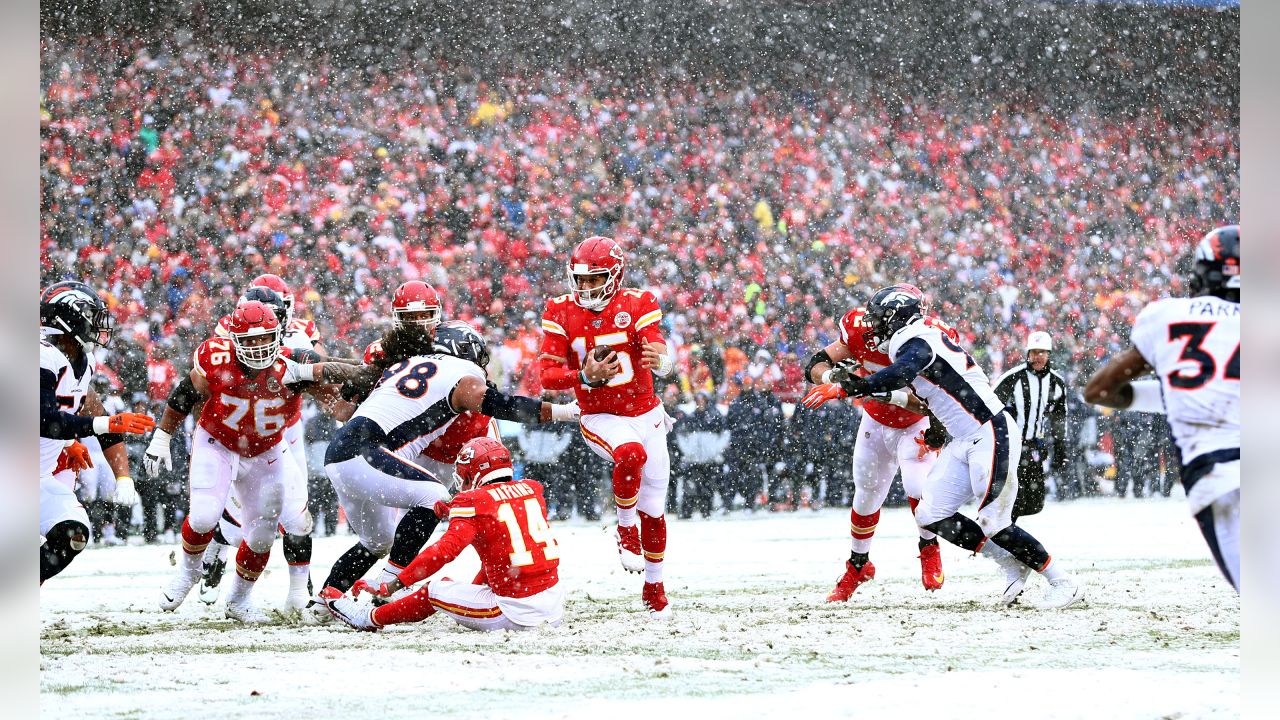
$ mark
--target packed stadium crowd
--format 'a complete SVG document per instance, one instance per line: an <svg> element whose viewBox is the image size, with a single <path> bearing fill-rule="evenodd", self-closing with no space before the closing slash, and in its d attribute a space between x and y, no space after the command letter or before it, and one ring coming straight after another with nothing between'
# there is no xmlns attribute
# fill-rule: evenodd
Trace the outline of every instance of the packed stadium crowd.
<svg viewBox="0 0 1280 720"><path fill-rule="evenodd" d="M494 351L489 375L505 390L537 395L538 318L547 299L566 292L565 258L576 242L594 233L615 237L628 252L626 283L656 293L679 370L671 400L691 403L699 391L727 405L747 386L791 403L803 392L803 359L836 338L838 317L878 287L906 278L925 290L936 313L952 322L992 377L1019 360L1027 333L1047 329L1057 340L1056 367L1075 378L1123 347L1136 312L1153 297L1182 290L1174 264L1209 227L1238 217L1238 138L1229 109L1207 104L1193 113L1060 113L1027 101L948 91L918 93L865 80L834 89L687 75L675 67L639 79L571 65L496 74L400 52L358 69L323 54L299 64L281 47L240 48L194 38L154 45L124 39L84 36L45 40L41 100L41 284L72 278L90 283L107 299L119 329L98 363L126 401L161 401L251 277L275 272L293 287L299 317L315 320L328 352L353 357L386 327L391 290L406 280L421 279L438 288L448 317L469 321L485 332Z"/></svg>

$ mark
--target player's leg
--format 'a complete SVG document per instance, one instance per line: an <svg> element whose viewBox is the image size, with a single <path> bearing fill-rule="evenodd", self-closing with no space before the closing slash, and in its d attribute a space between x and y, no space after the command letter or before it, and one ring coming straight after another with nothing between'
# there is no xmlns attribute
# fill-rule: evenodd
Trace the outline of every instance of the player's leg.
<svg viewBox="0 0 1280 720"><path fill-rule="evenodd" d="M612 473L613 494L617 513L617 542L623 568L631 572L641 572L644 568L636 507L648 455L643 438L635 432L635 427L628 418L605 414L588 414L580 418L580 430L589 448L599 456L614 463Z"/></svg>
<svg viewBox="0 0 1280 720"><path fill-rule="evenodd" d="M672 610L663 586L663 573L667 534L665 507L667 490L670 483L670 461L664 410L660 407L633 420L643 428L644 446L647 459L642 469L642 480L637 495L637 508L640 524L640 540L643 553L645 582L642 597L652 618L663 620L671 618Z"/></svg>
<svg viewBox="0 0 1280 720"><path fill-rule="evenodd" d="M266 566L278 529L283 502L285 477L297 470L285 459L282 444L252 459L242 459L234 484L242 504L241 513L243 538L237 549L235 557L235 572L229 577L226 601L226 617L247 623L265 622L270 618L253 604L251 594L258 578Z"/></svg>
<svg viewBox="0 0 1280 720"><path fill-rule="evenodd" d="M332 589L339 594L345 592L377 563L378 559L386 555L392 546L399 513L398 509L386 506L368 492L374 479L370 476L381 475L361 455L351 459L326 465L325 469L332 482L340 504L346 515L350 529L357 535L358 541L334 563L324 583L325 590Z"/></svg>
<svg viewBox="0 0 1280 720"><path fill-rule="evenodd" d="M288 469L283 488L283 503L280 524L283 534L283 555L288 567L289 585L285 606L290 610L299 610L310 600L311 590L310 568L313 542L311 534L314 524L309 502L305 464L304 459L299 470L296 464ZM300 438L297 444L289 446L286 455L295 455L303 443Z"/></svg>
<svg viewBox="0 0 1280 720"><path fill-rule="evenodd" d="M232 548L238 547L242 539L242 529L232 510L239 514L242 504L237 498L234 483L229 493L228 503L215 529L213 540L205 549L202 559L202 574L199 586L199 599L207 605L215 604L220 595L220 586Z"/></svg>
<svg viewBox="0 0 1280 720"><path fill-rule="evenodd" d="M925 419L908 428L896 431L894 443L905 493L914 518L929 473L939 456L939 452L932 450L917 441L928 427L929 420ZM920 526L918 544L922 583L927 590L939 590L944 581L940 549L936 534Z"/></svg>
<svg viewBox="0 0 1280 720"><path fill-rule="evenodd" d="M40 534L46 539L39 549L40 567L40 583L58 574L70 564L73 559L85 549L90 539L90 522L85 509L68 483L51 477L45 477L40 480ZM73 478L75 473L65 471Z"/></svg>
<svg viewBox="0 0 1280 720"><path fill-rule="evenodd" d="M1238 487L1215 499L1212 503L1196 513L1195 518L1210 549L1213 557L1223 575L1239 593L1240 583L1239 527L1240 521L1240 491ZM1239 460L1228 463L1221 463L1215 467L1214 471L1200 481L1221 473L1234 473L1238 478L1239 470Z"/></svg>
<svg viewBox="0 0 1280 720"><path fill-rule="evenodd" d="M852 467L854 486L850 516L851 551L835 587L826 598L828 602L843 602L848 600L859 586L875 577L875 567L869 557L871 542L878 524L881 508L891 486L897 463L896 451L891 443L892 435L889 429L869 417L864 411L860 422L858 435L854 448Z"/></svg>
<svg viewBox="0 0 1280 720"><path fill-rule="evenodd" d="M437 480L437 476L422 466L402 459L384 448L378 448L357 459L365 462L368 466L357 474L358 482L347 485L347 492L352 498L404 510L395 526L392 542L387 552L388 562L378 580L384 582L393 579L413 560L426 544L440 521L433 508L437 502L448 499L449 493L445 485Z"/></svg>
<svg viewBox="0 0 1280 720"><path fill-rule="evenodd" d="M160 606L162 610L171 611L179 607L189 592L201 578L203 554L214 536L214 531L226 506L232 482L239 464L240 456L217 443L203 428L197 428L193 436L190 464L190 494L189 511L181 527L182 547L175 575L161 593Z"/></svg>

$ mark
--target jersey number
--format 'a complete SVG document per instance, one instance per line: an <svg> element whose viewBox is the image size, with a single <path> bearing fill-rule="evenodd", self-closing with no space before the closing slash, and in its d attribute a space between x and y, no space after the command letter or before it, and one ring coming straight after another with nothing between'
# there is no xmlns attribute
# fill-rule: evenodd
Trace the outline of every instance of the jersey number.
<svg viewBox="0 0 1280 720"><path fill-rule="evenodd" d="M559 559L558 545L548 526L537 499L531 497L524 501L525 513L529 536L534 542L542 545L544 560ZM510 564L514 567L528 566L534 563L533 553L526 546L523 530L510 503L503 503L498 506L497 517L506 526L511 542Z"/></svg>
<svg viewBox="0 0 1280 720"><path fill-rule="evenodd" d="M231 344L229 340L211 340L208 344L211 351L209 358L210 364L215 366L231 362Z"/></svg>
<svg viewBox="0 0 1280 720"><path fill-rule="evenodd" d="M975 366L975 362L972 357L950 338L947 331L949 329L939 323L932 326L937 327L941 330L940 335L941 341L948 349L964 355L966 359L966 370Z"/></svg>
<svg viewBox="0 0 1280 720"><path fill-rule="evenodd" d="M612 345L618 356L621 371L606 383L604 387L616 387L632 381L636 377L630 353L618 347L628 342L628 337L625 331L594 336L593 341L593 347L603 345ZM586 353L586 338L578 337L572 341L571 346L579 358L580 366L585 361Z"/></svg>
<svg viewBox="0 0 1280 720"><path fill-rule="evenodd" d="M252 409L255 429L259 436L269 436L281 430L285 424L285 418L281 415L271 412L285 404L285 400L281 398L266 398L255 400L223 395L219 398L223 404L231 408L230 413L222 419L222 423L236 431L240 431L240 422Z"/></svg>
<svg viewBox="0 0 1280 720"><path fill-rule="evenodd" d="M1169 338L1171 342L1182 338L1186 338L1179 360L1196 362L1200 370L1192 375L1180 368L1170 372L1166 377L1171 387L1186 390L1194 390L1202 387L1216 375L1217 363L1212 355L1203 348L1203 343L1216 323L1209 322L1182 322L1169 325ZM1240 348L1238 343L1223 370L1223 380L1240 380L1239 360Z"/></svg>
<svg viewBox="0 0 1280 720"><path fill-rule="evenodd" d="M406 369L408 362L407 358L384 372L384 381L398 374L404 373L395 383L396 390L403 396L412 399L420 398L427 392L429 379L437 373L439 367L433 362L422 362Z"/></svg>

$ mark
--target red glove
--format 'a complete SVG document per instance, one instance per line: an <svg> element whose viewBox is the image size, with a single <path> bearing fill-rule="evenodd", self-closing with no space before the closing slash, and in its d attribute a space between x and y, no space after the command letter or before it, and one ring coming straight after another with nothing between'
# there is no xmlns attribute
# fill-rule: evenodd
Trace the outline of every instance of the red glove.
<svg viewBox="0 0 1280 720"><path fill-rule="evenodd" d="M450 505L448 501L442 500L438 500L433 506L433 511L440 520L446 519L449 517L450 509Z"/></svg>
<svg viewBox="0 0 1280 720"><path fill-rule="evenodd" d="M93 467L93 463L87 447L77 441L65 447L61 453L54 471L55 474L67 469L77 472Z"/></svg>
<svg viewBox="0 0 1280 720"><path fill-rule="evenodd" d="M848 397L847 393L843 390L839 384L832 383L818 385L809 391L802 400L802 404L807 408L812 409L819 407L829 401L835 399L843 399Z"/></svg>
<svg viewBox="0 0 1280 720"><path fill-rule="evenodd" d="M387 583L381 583L375 587L363 579L357 581L352 588L352 594L353 598L357 598L362 591L367 592L377 597L390 597L395 591L388 587Z"/></svg>
<svg viewBox="0 0 1280 720"><path fill-rule="evenodd" d="M117 433L142 434L148 432L155 427L156 421L151 417L144 414L125 412L110 417L108 421L108 432Z"/></svg>
<svg viewBox="0 0 1280 720"><path fill-rule="evenodd" d="M919 445L918 451L917 460L921 460L925 458L927 454L931 452L936 453L940 453L942 447L931 447L925 439L925 431L921 431L919 435L914 438L915 442Z"/></svg>

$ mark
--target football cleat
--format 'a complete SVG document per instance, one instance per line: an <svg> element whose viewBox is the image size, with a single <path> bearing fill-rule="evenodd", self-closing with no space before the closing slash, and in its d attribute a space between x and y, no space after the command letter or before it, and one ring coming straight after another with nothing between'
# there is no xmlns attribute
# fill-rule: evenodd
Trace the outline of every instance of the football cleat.
<svg viewBox="0 0 1280 720"><path fill-rule="evenodd" d="M836 587L829 593L826 599L827 602L844 602L848 600L859 586L875 577L875 568L872 562L867 561L859 572L850 561L846 561L846 571L838 580Z"/></svg>
<svg viewBox="0 0 1280 720"><path fill-rule="evenodd" d="M176 610L183 602L190 591L200 581L200 574L190 575L181 569L170 581L166 587L161 591L159 606L161 610L171 612Z"/></svg>
<svg viewBox="0 0 1280 720"><path fill-rule="evenodd" d="M344 593L332 587L324 587L317 595L313 597L301 611L302 619L305 624L327 624L332 622L333 616L325 604L328 600L342 597Z"/></svg>
<svg viewBox="0 0 1280 720"><path fill-rule="evenodd" d="M944 582L944 577L939 544L927 545L920 549L921 576L923 585L926 590L935 591L941 588Z"/></svg>
<svg viewBox="0 0 1280 720"><path fill-rule="evenodd" d="M1005 588L1001 598L1002 603L1007 606L1015 604L1023 591L1032 572L1031 568L1010 555L995 561L1003 570L1005 578Z"/></svg>
<svg viewBox="0 0 1280 720"><path fill-rule="evenodd" d="M1080 603L1085 597L1084 585L1070 576L1065 576L1050 582L1050 586L1036 606L1041 609L1063 609Z"/></svg>
<svg viewBox="0 0 1280 720"><path fill-rule="evenodd" d="M229 602L225 609L225 617L246 624L263 624L271 621L270 616L253 604L249 598L245 597L242 601L234 603Z"/></svg>
<svg viewBox="0 0 1280 720"><path fill-rule="evenodd" d="M354 629L362 631L377 632L381 627L373 623L372 618L373 607L369 604L361 603L342 595L336 598L326 598L325 604L332 616Z"/></svg>
<svg viewBox="0 0 1280 720"><path fill-rule="evenodd" d="M627 572L639 573L644 570L644 562L638 525L624 527L619 525L615 528L618 548L622 565Z"/></svg>
<svg viewBox="0 0 1280 720"><path fill-rule="evenodd" d="M673 610L665 594L664 586L662 582L653 583L645 582L642 593L642 599L649 613L650 618L654 620L669 620L672 616Z"/></svg>
<svg viewBox="0 0 1280 720"><path fill-rule="evenodd" d="M296 612L305 609L308 604L312 599L305 588L301 588L293 589L291 588L286 597L285 604L286 611Z"/></svg>
<svg viewBox="0 0 1280 720"><path fill-rule="evenodd" d="M199 585L199 599L207 605L215 604L220 594L219 585L226 567L226 561L220 557L216 557L212 562L204 562L202 575Z"/></svg>

